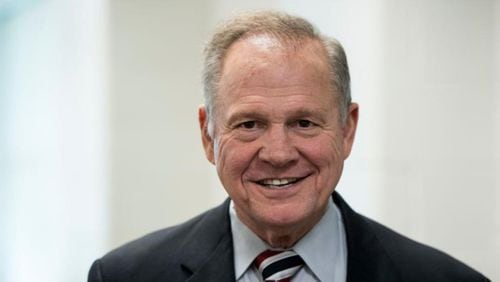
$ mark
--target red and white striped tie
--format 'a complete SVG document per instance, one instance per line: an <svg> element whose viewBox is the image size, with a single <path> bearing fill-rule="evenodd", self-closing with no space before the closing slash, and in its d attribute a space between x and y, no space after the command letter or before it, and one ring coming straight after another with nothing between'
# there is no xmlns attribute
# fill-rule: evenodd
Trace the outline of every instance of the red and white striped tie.
<svg viewBox="0 0 500 282"><path fill-rule="evenodd" d="M267 250L258 255L254 262L259 271L266 282L271 281L282 282L286 282L291 281L292 276L294 276L304 264L303 259L297 254L293 250L281 251Z"/></svg>

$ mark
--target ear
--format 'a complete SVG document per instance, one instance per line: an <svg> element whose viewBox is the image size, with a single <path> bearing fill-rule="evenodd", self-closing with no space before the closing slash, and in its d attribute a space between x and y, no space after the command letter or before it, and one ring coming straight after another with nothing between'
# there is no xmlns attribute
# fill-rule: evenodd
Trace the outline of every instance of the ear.
<svg viewBox="0 0 500 282"><path fill-rule="evenodd" d="M348 109L346 120L345 124L343 128L343 146L344 160L350 155L354 140L358 121L359 111L359 106L355 103L351 103Z"/></svg>
<svg viewBox="0 0 500 282"><path fill-rule="evenodd" d="M214 143L212 138L209 134L208 127L208 118L205 105L201 105L198 109L198 117L201 134L202 140L203 145L207 159L213 164L215 164L214 153Z"/></svg>

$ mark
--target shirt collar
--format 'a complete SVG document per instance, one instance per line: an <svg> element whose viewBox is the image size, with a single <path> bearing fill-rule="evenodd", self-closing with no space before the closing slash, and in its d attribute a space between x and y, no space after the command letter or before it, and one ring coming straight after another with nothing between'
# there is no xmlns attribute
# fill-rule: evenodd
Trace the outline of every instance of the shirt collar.
<svg viewBox="0 0 500 282"><path fill-rule="evenodd" d="M229 212L231 223L231 227L233 239L234 258L235 274L236 280L238 280L252 264L257 255L266 250L270 247L249 229L244 223L242 223L236 214L233 201L231 201L230 204Z"/></svg>
<svg viewBox="0 0 500 282"><path fill-rule="evenodd" d="M340 212L333 202L329 200L327 210L320 220L302 239L297 242L293 248L303 259L314 274L321 281L332 281L345 281L347 250L344 229L341 217Z"/></svg>
<svg viewBox="0 0 500 282"><path fill-rule="evenodd" d="M337 276L346 272L346 259L347 253L346 248L345 235L340 212L333 202L329 200L326 212L317 224L300 240L295 245L292 249L302 257L306 264L320 281L328 281ZM270 246L253 233L244 223L242 223L236 214L233 201L231 201L229 211L233 241L234 254L235 276L237 281L243 275L252 264L256 256L265 250L270 248Z"/></svg>

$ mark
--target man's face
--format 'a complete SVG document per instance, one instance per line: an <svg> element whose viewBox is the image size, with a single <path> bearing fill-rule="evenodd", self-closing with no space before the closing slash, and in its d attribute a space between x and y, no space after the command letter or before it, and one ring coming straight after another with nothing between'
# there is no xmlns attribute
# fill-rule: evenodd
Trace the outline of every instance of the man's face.
<svg viewBox="0 0 500 282"><path fill-rule="evenodd" d="M329 70L324 52L319 43L311 40L306 41L298 48L290 48L277 40L265 35L257 35L235 42L230 48L224 60L218 95L215 102L213 139L206 132L206 115L204 108L200 108L200 124L204 132L203 139L208 159L215 164L220 180L234 203L238 217L251 229L262 237L267 237L268 230L302 230L305 234L321 217L341 174L344 160L349 155L354 136L357 119L357 107L354 103L349 110L346 126L342 124L339 117L338 104L329 83Z"/></svg>

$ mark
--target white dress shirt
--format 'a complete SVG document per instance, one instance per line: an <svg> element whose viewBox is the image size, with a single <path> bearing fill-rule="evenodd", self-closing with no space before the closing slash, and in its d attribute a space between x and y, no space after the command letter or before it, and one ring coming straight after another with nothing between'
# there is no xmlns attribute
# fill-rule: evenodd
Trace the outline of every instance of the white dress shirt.
<svg viewBox="0 0 500 282"><path fill-rule="evenodd" d="M293 277L292 281L311 281L334 282L345 282L347 269L347 250L345 232L340 212L333 202L329 201L326 212L317 224L301 239L291 248L305 260L305 266ZM240 221L234 209L234 204L231 200L229 211L233 241L234 256L235 278L237 282L248 282L263 281L259 272L253 264L253 262L257 255L268 249L272 249L269 245L252 232L245 224Z"/></svg>

